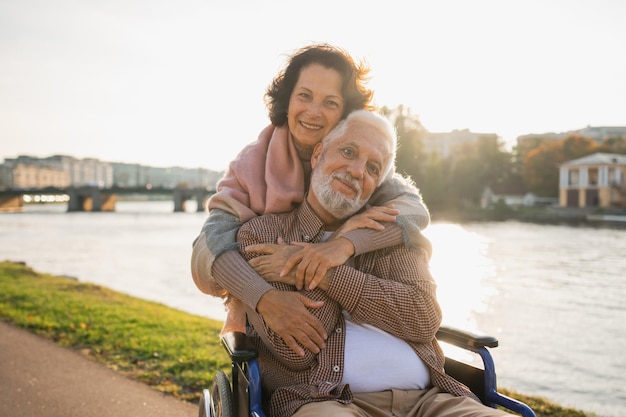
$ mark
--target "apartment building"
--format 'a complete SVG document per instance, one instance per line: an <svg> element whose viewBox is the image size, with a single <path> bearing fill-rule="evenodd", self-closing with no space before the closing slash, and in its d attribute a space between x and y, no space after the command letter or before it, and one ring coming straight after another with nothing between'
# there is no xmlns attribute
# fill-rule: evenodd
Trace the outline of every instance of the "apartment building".
<svg viewBox="0 0 626 417"><path fill-rule="evenodd" d="M182 185L193 188L215 188L217 182L223 173L202 168L193 168L171 167L166 168L146 166L137 164L111 163L92 158L79 159L64 155L56 155L44 158L40 158L22 155L16 158L7 158L4 163L0 165L0 189L19 188L24 189L54 187L59 188L89 186L95 186L99 188L126 187L155 187L172 188Z"/></svg>

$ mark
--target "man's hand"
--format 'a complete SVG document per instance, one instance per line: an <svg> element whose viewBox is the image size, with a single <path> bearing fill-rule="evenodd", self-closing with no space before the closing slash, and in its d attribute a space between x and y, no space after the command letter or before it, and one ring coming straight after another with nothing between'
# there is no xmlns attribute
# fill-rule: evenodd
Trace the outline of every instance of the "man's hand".
<svg viewBox="0 0 626 417"><path fill-rule="evenodd" d="M270 290L261 297L257 305L257 310L262 316L269 328L276 332L297 355L304 356L303 347L314 353L319 353L320 349L324 348L327 335L320 321L309 312L306 308L319 308L323 306L323 301L315 301L295 291L288 291Z"/></svg>

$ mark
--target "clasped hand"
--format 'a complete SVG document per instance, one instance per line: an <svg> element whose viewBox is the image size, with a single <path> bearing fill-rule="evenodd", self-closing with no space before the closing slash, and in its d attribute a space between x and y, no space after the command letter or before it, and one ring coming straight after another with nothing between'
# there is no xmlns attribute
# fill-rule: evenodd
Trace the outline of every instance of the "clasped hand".
<svg viewBox="0 0 626 417"><path fill-rule="evenodd" d="M328 284L328 277L330 269L344 264L354 253L355 249L351 241L343 236L353 230L367 228L375 230L384 230L383 222L393 222L400 212L391 205L389 206L376 206L370 207L361 213L354 215L343 223L333 234L328 241L317 243L294 242L288 246L281 237L276 244L262 244L250 245L244 249L248 252L254 252L264 254L249 261L250 265L268 282L281 282L295 286L299 290L303 289L312 290L320 286L325 290Z"/></svg>

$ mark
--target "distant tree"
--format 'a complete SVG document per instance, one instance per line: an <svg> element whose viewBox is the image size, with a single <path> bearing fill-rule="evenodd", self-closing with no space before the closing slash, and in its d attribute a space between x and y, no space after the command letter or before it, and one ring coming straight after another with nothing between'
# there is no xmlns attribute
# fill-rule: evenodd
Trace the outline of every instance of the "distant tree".
<svg viewBox="0 0 626 417"><path fill-rule="evenodd" d="M529 191L539 196L550 197L556 197L558 194L558 166L563 160L561 143L557 141L542 144L541 146L530 151L525 157L524 162L523 176L525 184Z"/></svg>
<svg viewBox="0 0 626 417"><path fill-rule="evenodd" d="M417 115L411 114L410 109L401 105L392 109L385 107L381 108L381 113L393 122L398 138L398 144L396 162L396 168L397 172L409 177L419 185L423 180L423 138L426 130L421 123Z"/></svg>
<svg viewBox="0 0 626 417"><path fill-rule="evenodd" d="M438 153L427 154L422 160L421 164L422 177L418 186L424 199L427 203L431 210L441 209L446 207L450 199L448 180L449 175L446 163Z"/></svg>
<svg viewBox="0 0 626 417"><path fill-rule="evenodd" d="M484 188L491 183L501 181L510 176L511 166L511 155L504 150L504 144L495 134L481 137L473 143L467 143L454 151L450 157L443 159L439 154L428 154L424 151L423 138L427 132L417 117L410 110L401 105L394 108L383 107L380 113L392 121L398 135L398 151L396 161L397 172L409 177L415 182L428 206L432 208L447 208L465 203L476 205Z"/></svg>
<svg viewBox="0 0 626 417"><path fill-rule="evenodd" d="M616 136L610 137L605 139L600 146L598 151L600 152L621 154L622 155L626 155L626 136Z"/></svg>
<svg viewBox="0 0 626 417"><path fill-rule="evenodd" d="M448 181L450 190L457 205L478 205L483 190L489 185L505 181L510 176L511 168L511 154L504 150L504 144L499 137L491 136L480 136L476 142L465 142L447 159L451 169Z"/></svg>
<svg viewBox="0 0 626 417"><path fill-rule="evenodd" d="M547 142L529 152L524 160L523 176L525 184L530 191L540 196L553 197L558 196L559 178L559 165L567 161L579 158L599 151L599 147L593 139L576 134L571 134L558 141Z"/></svg>
<svg viewBox="0 0 626 417"><path fill-rule="evenodd" d="M529 152L539 147L544 144L556 141L553 137L538 135L527 137L522 140L518 140L517 144L513 147L512 154L512 172L519 175L523 175L524 160Z"/></svg>
<svg viewBox="0 0 626 417"><path fill-rule="evenodd" d="M564 159L562 162L578 158L598 152L599 147L595 141L589 137L585 137L579 134L571 134L562 139L562 155Z"/></svg>

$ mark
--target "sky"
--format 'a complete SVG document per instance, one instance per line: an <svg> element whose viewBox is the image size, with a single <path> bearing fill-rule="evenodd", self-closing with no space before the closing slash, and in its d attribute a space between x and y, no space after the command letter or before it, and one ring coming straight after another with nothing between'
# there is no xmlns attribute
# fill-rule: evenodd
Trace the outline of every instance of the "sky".
<svg viewBox="0 0 626 417"><path fill-rule="evenodd" d="M344 48L357 60L365 61L371 68L369 87L375 90L375 105L393 107L403 104L430 132L447 132L458 129L497 134L510 147L521 134L571 131L588 126L626 126L626 2L619 0L392 0L240 1L188 0L0 0L0 160L25 155L42 157L58 154L116 162L224 170L242 147L254 140L269 121L263 99L264 92L292 51L313 42L327 42Z"/></svg>

